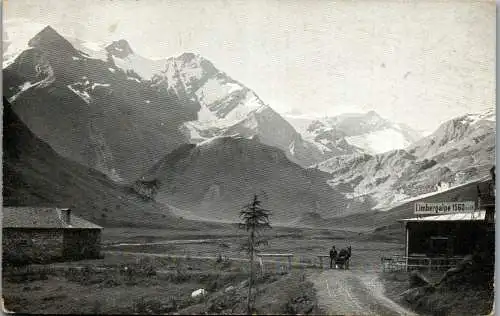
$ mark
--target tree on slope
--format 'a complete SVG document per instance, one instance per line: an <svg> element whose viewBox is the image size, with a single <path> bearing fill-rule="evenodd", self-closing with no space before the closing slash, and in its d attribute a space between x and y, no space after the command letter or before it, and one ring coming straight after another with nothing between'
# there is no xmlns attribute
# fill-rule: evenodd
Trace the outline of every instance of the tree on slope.
<svg viewBox="0 0 500 316"><path fill-rule="evenodd" d="M246 249L249 256L249 274L248 287L247 312L251 315L251 304L252 302L251 297L253 282L253 277L254 255L259 246L267 245L267 240L263 239L259 232L266 228L271 228L269 218L272 211L261 208L261 202L255 194L252 201L252 202L246 205L240 212L241 223L240 224L240 228L245 229L249 233L248 240L246 244Z"/></svg>

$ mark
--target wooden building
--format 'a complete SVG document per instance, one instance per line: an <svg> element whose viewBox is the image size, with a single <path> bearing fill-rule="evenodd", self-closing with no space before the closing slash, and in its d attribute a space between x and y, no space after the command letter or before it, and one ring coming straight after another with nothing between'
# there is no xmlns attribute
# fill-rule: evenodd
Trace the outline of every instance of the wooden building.
<svg viewBox="0 0 500 316"><path fill-rule="evenodd" d="M433 269L445 269L455 265L467 255L475 253L479 254L485 261L486 266L494 266L495 248L495 167L490 169L491 180L477 184L477 192L476 201L472 203L472 208L466 211L465 207L458 213L446 213L441 210L443 214L437 215L425 215L421 214L414 218L398 220L404 224L405 234L405 254L388 257L381 257L384 270L418 269L422 268ZM417 214L417 204L415 210Z"/></svg>
<svg viewBox="0 0 500 316"><path fill-rule="evenodd" d="M3 215L2 234L3 259L4 263L44 263L48 262L99 258L102 227L74 215L70 209L27 207L3 207L2 211Z"/></svg>
<svg viewBox="0 0 500 316"><path fill-rule="evenodd" d="M455 213L412 218L400 220L404 225L406 234L405 251L405 268L430 266L435 265L445 267L452 266L466 255L478 252L493 265L495 250L495 185L493 172L493 181L486 183L488 187L480 190L479 185L475 210L471 212Z"/></svg>
<svg viewBox="0 0 500 316"><path fill-rule="evenodd" d="M473 252L476 247L483 249L489 247L488 241L489 227L485 221L487 213L483 210L479 210L475 212L451 214L412 218L403 220L405 222L406 236L405 256L450 257L457 256L462 257ZM494 242L494 229L493 234L490 240Z"/></svg>

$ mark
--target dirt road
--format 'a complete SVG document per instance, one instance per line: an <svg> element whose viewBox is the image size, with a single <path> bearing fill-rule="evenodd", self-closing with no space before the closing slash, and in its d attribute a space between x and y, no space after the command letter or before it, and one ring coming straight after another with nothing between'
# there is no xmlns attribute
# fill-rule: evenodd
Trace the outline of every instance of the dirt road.
<svg viewBox="0 0 500 316"><path fill-rule="evenodd" d="M384 296L383 286L379 281L375 271L369 272L361 270L323 270L312 275L311 280L314 284L317 291L319 305L323 310L329 314L338 315L416 315Z"/></svg>

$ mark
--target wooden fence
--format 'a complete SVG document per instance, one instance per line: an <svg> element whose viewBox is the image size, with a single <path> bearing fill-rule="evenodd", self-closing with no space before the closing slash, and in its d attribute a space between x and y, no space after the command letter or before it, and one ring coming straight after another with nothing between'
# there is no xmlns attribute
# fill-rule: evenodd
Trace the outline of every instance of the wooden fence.
<svg viewBox="0 0 500 316"><path fill-rule="evenodd" d="M330 256L328 255L317 255L317 256L319 260L319 265L321 269L324 269L325 267L323 259L326 259L327 263L326 266L329 266L330 258Z"/></svg>
<svg viewBox="0 0 500 316"><path fill-rule="evenodd" d="M289 272L290 271L292 270L292 259L294 256L294 254L287 253L285 254L265 254L259 253L261 254L257 254L262 272L264 272L264 263L263 258L287 258L288 264L287 268ZM280 266L281 268L281 263L279 260L278 263Z"/></svg>
<svg viewBox="0 0 500 316"><path fill-rule="evenodd" d="M414 256L401 256L396 255L389 257L381 257L382 267L383 271L400 271L421 270L425 269L429 271L436 270L445 270L455 266L461 261L463 260L463 257L436 257Z"/></svg>

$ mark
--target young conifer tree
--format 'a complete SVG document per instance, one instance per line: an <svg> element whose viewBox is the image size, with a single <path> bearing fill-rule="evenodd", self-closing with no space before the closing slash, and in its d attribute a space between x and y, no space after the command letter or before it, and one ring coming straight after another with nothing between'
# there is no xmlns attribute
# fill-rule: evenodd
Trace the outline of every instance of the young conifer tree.
<svg viewBox="0 0 500 316"><path fill-rule="evenodd" d="M252 202L245 206L240 212L241 223L239 228L246 229L249 234L247 243L246 244L246 250L248 251L249 259L249 273L248 288L247 311L251 315L251 295L253 283L253 270L255 253L258 247L262 245L267 245L267 240L263 239L260 233L263 229L271 228L269 216L270 218L271 211L261 207L261 202L255 194L252 201Z"/></svg>

